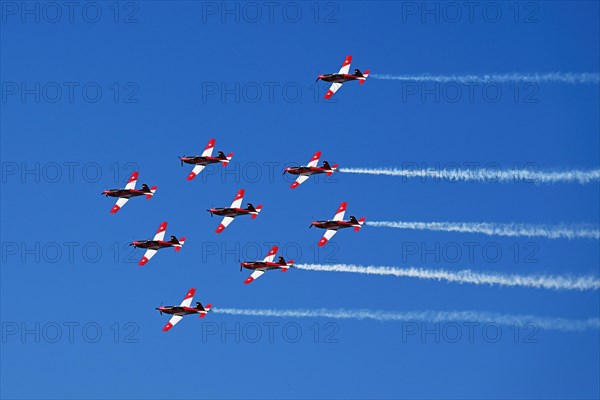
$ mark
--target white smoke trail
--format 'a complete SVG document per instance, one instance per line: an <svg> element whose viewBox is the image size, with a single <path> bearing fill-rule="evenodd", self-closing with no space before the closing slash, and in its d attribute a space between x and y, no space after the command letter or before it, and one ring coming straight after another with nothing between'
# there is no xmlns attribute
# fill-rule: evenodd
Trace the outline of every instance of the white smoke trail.
<svg viewBox="0 0 600 400"><path fill-rule="evenodd" d="M530 276L513 274L509 275L494 273L480 273L469 270L462 270L454 272L441 269L435 270L411 267L406 268L373 266L363 266L339 264L330 265L308 264L301 264L294 266L299 269L314 271L355 273L361 274L415 278L419 279L443 281L465 284L485 285L496 286L537 288L555 290L600 290L600 280L592 276L576 277L544 275Z"/></svg>
<svg viewBox="0 0 600 400"><path fill-rule="evenodd" d="M596 73L571 73L551 72L549 73L504 73L484 74L478 75L474 74L464 75L438 75L426 74L404 75L380 74L371 74L369 77L382 80L391 80L421 82L432 82L443 83L456 82L464 84L473 83L499 83L522 82L547 83L589 84L596 84L600 83L600 74Z"/></svg>
<svg viewBox="0 0 600 400"><path fill-rule="evenodd" d="M600 169L586 170L544 171L521 169L496 170L492 169L417 169L381 168L340 168L339 171L346 173L377 175L384 175L411 178L429 178L444 179L454 181L464 181L497 182L503 183L521 181L527 181L533 183L565 183L576 182L580 184L585 184L600 180Z"/></svg>
<svg viewBox="0 0 600 400"><path fill-rule="evenodd" d="M268 309L254 309L218 308L212 307L215 313L256 317L301 318L322 318L363 320L368 319L384 322L389 321L397 321L404 322L415 321L431 323L452 322L465 322L492 323L506 325L521 324L519 325L534 324L541 329L564 331L584 331L590 329L600 329L600 319L592 318L581 320L575 320L560 318L547 318L528 315L507 315L496 313L469 311L421 311L393 312L361 309L357 310L339 309L335 310L319 309L278 310Z"/></svg>
<svg viewBox="0 0 600 400"><path fill-rule="evenodd" d="M600 229L587 224L571 225L558 225L552 226L509 223L491 223L481 222L477 223L459 222L426 222L386 221L367 221L366 225L374 227L379 227L414 230L424 230L448 232L473 233L482 234L490 236L523 237L541 237L551 239L576 239L580 238L589 239L600 239Z"/></svg>

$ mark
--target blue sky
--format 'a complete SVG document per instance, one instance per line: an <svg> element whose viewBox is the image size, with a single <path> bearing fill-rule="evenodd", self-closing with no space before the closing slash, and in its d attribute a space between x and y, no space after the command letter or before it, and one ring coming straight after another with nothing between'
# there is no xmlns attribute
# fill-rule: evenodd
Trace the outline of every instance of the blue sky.
<svg viewBox="0 0 600 400"><path fill-rule="evenodd" d="M284 274L271 271L249 286L242 285L249 272L239 273L237 259L262 258L271 243L279 243L284 256L306 262L414 266L512 273L547 273L598 276L600 247L597 241L483 237L478 235L406 231L366 227L358 233L340 232L324 250L315 250L321 232L307 228L311 220L330 218L341 201L348 201L349 214L371 220L466 221L599 224L599 184L459 183L342 174L310 180L293 192L280 172L287 163L306 163L317 149L325 159L345 167L386 167L491 164L507 167L534 165L542 169L599 168L598 84L502 84L499 101L491 101L479 86L453 103L443 93L449 87L417 86L415 96L402 83L369 78L364 86L348 82L328 104L322 98L327 85L313 83L317 75L337 71L346 55L353 54L353 68L384 74L477 74L513 72L599 72L598 3L520 3L518 12L508 3L492 3L502 12L496 23L476 9L471 22L464 7L457 23L441 3L428 3L441 14L412 14L421 2L356 2L284 3L271 14L262 7L260 19L243 3L227 3L233 14L223 13L222 2L158 2L82 3L69 18L69 7L59 1L61 17L43 3L28 3L34 14L23 13L21 3L2 2L1 48L2 266L1 272L2 398L227 398L250 397L273 398L415 398L595 398L599 397L599 332L536 331L525 341L523 326L517 339L510 327L501 326L502 337L494 342L478 326L471 341L464 326L458 342L422 334L426 329L441 332L448 324L420 326L418 335L403 337L408 325L397 322L239 317L214 313L202 320L190 315L168 333L160 331L168 318L153 309L161 304L178 304L191 286L197 289L195 300L223 307L288 309L467 310L576 319L597 318L600 313L598 292L563 292L518 288L479 287L431 281L292 270ZM236 153L228 169L213 165L192 183L184 180L191 167L180 167L177 155L200 153L210 137L217 138L216 149ZM246 201L265 205L258 219L238 219L220 236L213 232L219 222L204 210L229 204L239 187L246 189ZM126 247L131 240L151 238L161 221L169 221L167 235L188 236L182 252L163 250L142 269L135 265L144 252ZM153 200L133 199L116 216L108 213L114 202L99 195L103 189L123 186L134 164L140 171L139 184L159 185ZM472 260L465 254L468 243L500 249L498 261L477 250ZM452 245L465 251L456 262L426 251ZM281 329L292 321L302 334L295 344ZM255 344L248 335L258 325L262 334ZM405 252L412 244L420 250L416 256ZM275 328L272 342L265 322Z"/></svg>

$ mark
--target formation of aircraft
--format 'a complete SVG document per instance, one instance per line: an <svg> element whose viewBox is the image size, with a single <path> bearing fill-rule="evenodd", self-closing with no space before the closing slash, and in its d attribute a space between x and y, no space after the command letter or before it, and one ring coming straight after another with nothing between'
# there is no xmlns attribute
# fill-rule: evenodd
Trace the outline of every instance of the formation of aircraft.
<svg viewBox="0 0 600 400"><path fill-rule="evenodd" d="M179 157L182 167L184 163L195 165L193 169L186 178L189 181L194 179L207 165L221 162L224 168L230 161L234 153L230 153L226 156L222 151L218 151L217 157L212 157L212 153L216 142L215 138L210 139L203 152L200 156L196 155Z"/></svg>
<svg viewBox="0 0 600 400"><path fill-rule="evenodd" d="M108 197L117 197L118 199L116 203L113 207L110 212L115 213L119 211L129 200L131 198L145 195L147 199L151 199L157 189L157 185L150 188L145 184L143 184L141 190L136 190L135 188L138 177L138 171L133 171L124 189L113 189L105 190L101 193Z"/></svg>
<svg viewBox="0 0 600 400"><path fill-rule="evenodd" d="M365 217L363 217L358 220L353 216L350 217L350 220L346 221L343 220L347 206L347 202L342 202L332 220L323 220L311 222L309 228L313 226L322 229L327 229L324 235L318 243L318 246L323 246L341 229L353 227L355 232L358 232L361 228L365 221Z"/></svg>
<svg viewBox="0 0 600 400"><path fill-rule="evenodd" d="M262 209L262 204L255 207L249 202L246 209L240 208L242 203L244 194L245 193L244 189L240 189L233 201L230 207L216 208L212 208L208 210L211 215L217 215L225 217L215 231L217 233L221 233L236 217L244 215L251 215L252 220L256 218Z"/></svg>
<svg viewBox="0 0 600 400"><path fill-rule="evenodd" d="M205 308L200 302L196 302L196 307L190 307L195 293L196 288L190 288L179 306L161 306L156 308L161 314L165 313L173 316L163 328L162 331L168 331L179 322L182 320L185 315L194 314L199 314L200 318L204 318L211 309L212 305L208 303Z"/></svg>
<svg viewBox="0 0 600 400"><path fill-rule="evenodd" d="M279 257L277 262L272 262L278 250L278 246L274 246L262 261L258 261L240 262L240 271L244 268L255 271L244 281L244 284L248 284L263 275L267 270L280 269L283 273L293 266L294 260L288 260L287 263L282 256Z"/></svg>
<svg viewBox="0 0 600 400"><path fill-rule="evenodd" d="M371 71L367 70L363 73L356 68L354 74L348 74L352 60L352 56L347 56L341 68L338 73L321 75L317 76L317 81L322 80L326 82L333 82L330 88L325 95L324 98L327 99L331 98L340 88L343 84L343 83L354 80L358 80L360 84L364 84L370 72Z"/></svg>
<svg viewBox="0 0 600 400"><path fill-rule="evenodd" d="M161 249L172 247L177 251L181 250L187 238L171 236L170 240L164 241L168 222L162 222L152 240L133 241L129 245L146 250L138 265L143 266ZM253 271L243 284L249 284L263 275L266 271L277 270L284 272L293 267L294 260L285 260L281 255L274 261L279 247L274 245L262 261L240 261L240 272L245 268ZM190 288L180 305L162 306L156 308L161 314L165 313L173 316L163 328L167 332L187 315L198 314L203 319L211 309L211 304L204 306L198 301L195 307L191 307L196 288ZM207 165L219 163L224 167L232 160L233 153L226 154L220 150L216 157L212 156L216 141L213 137L208 142L201 155L183 156L179 157L181 165L186 164L195 165L186 179L191 182ZM216 215L224 217L215 232L220 233L227 228L236 217L249 214L254 220L262 210L262 204L255 207L249 202L246 208L241 208L245 190L240 188L230 207L212 208L208 210L212 216ZM342 202L332 220L313 221L310 226L327 230L317 246L323 246L341 229L353 227L355 231L359 231L365 222L364 216L358 220L352 215L348 221L343 220L347 205L346 201ZM139 171L134 171L130 176L125 188L105 190L101 193L106 196L118 198L110 213L117 213L132 197L145 196L148 200L155 194L157 186L149 187L145 183L140 190L135 189ZM325 160L321 166L317 166L321 157L321 152L317 150L306 166L293 166L285 168L283 172L298 176L289 188L295 189L313 175L320 174L332 175L338 168L338 164L331 165ZM339 72L334 74L319 75L317 79L333 83L323 98L330 99L345 82L356 80L362 85L369 75L369 69L362 73L356 68L354 74L348 74L353 56L347 56Z"/></svg>
<svg viewBox="0 0 600 400"><path fill-rule="evenodd" d="M286 172L295 175L299 175L295 182L293 182L290 188L294 189L304 182L311 176L317 174L321 174L325 173L327 177L330 176L338 169L338 164L335 164L331 167L328 162L324 160L322 167L317 167L318 163L321 156L321 152L317 151L306 166L297 166L289 167L284 169L284 175Z"/></svg>
<svg viewBox="0 0 600 400"><path fill-rule="evenodd" d="M159 249L173 247L177 251L181 250L186 238L182 237L179 239L172 235L169 241L163 241L166 232L167 222L162 222L159 227L153 239L151 240L146 240L134 241L130 243L130 246L147 249L144 255L137 265L143 266L156 254Z"/></svg>

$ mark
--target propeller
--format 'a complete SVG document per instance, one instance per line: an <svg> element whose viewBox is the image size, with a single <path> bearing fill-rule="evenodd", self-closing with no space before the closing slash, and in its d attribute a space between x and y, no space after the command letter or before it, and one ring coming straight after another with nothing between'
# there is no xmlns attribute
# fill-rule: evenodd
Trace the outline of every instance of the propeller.
<svg viewBox="0 0 600 400"><path fill-rule="evenodd" d="M210 213L211 217L211 219L214 215L213 214L210 210L206 210Z"/></svg>

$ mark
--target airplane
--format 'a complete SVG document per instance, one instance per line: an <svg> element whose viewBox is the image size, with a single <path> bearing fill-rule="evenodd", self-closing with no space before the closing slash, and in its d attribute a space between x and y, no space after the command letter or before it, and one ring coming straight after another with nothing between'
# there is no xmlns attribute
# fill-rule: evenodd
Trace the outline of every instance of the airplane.
<svg viewBox="0 0 600 400"><path fill-rule="evenodd" d="M212 157L212 154L216 140L214 139L210 139L202 154L200 156L196 155L192 156L185 156L179 157L182 167L183 163L194 164L195 166L186 179L189 181L193 180L207 165L221 162L224 168L228 164L233 156L233 153L229 153L227 156L220 150L217 157Z"/></svg>
<svg viewBox="0 0 600 400"><path fill-rule="evenodd" d="M316 221L312 222L309 228L313 226L326 230L325 234L318 243L318 246L324 246L337 232L337 230L345 228L354 227L354 231L357 233L365 222L365 216L358 220L352 215L348 221L344 221L343 218L346 210L347 204L346 202L342 202L337 210L333 220Z"/></svg>
<svg viewBox="0 0 600 400"><path fill-rule="evenodd" d="M255 208L250 202L245 210L240 208L243 198L245 192L244 189L240 189L230 207L226 208L212 208L206 211L211 212L211 216L215 215L224 216L223 220L216 230L215 233L220 233L233 221L235 217L243 215L251 215L252 220L256 218L262 209L262 205L259 205Z"/></svg>
<svg viewBox="0 0 600 400"><path fill-rule="evenodd" d="M269 252L265 258L261 261L241 262L240 265L240 271L242 271L242 267L248 269L254 270L250 277L247 278L244 282L244 284L248 284L263 275L267 270L276 269L281 269L282 272L286 272L289 268L293 266L294 260L289 260L286 262L284 258L280 256L277 262L273 262L274 257L278 250L278 246L274 246Z"/></svg>
<svg viewBox="0 0 600 400"><path fill-rule="evenodd" d="M118 200L111 210L110 213L116 213L127 203L130 198L145 195L147 199L151 199L157 189L157 185L150 188L144 183L141 190L136 190L135 188L138 177L138 171L133 171L124 189L111 189L101 192L107 197L118 197Z"/></svg>
<svg viewBox="0 0 600 400"><path fill-rule="evenodd" d="M330 88L324 97L326 100L332 97L342 85L344 83L348 81L357 80L359 81L359 84L364 84L370 72L371 71L367 70L362 74L360 70L356 69L354 74L348 74L350 66L352 60L352 56L347 56L341 68L337 74L332 74L318 75L317 80L322 80L328 82L333 82Z"/></svg>
<svg viewBox="0 0 600 400"><path fill-rule="evenodd" d="M205 308L200 302L196 302L196 307L190 307L195 293L195 288L191 288L187 293L185 297L179 306L161 306L156 308L162 316L163 313L174 315L163 328L162 331L168 331L180 321L185 315L194 314L200 314L200 318L204 318L210 310L213 304L208 304Z"/></svg>
<svg viewBox="0 0 600 400"><path fill-rule="evenodd" d="M152 240L134 241L128 245L138 248L143 248L147 249L144 255L137 265L143 266L156 254L158 250L163 248L174 247L176 251L180 251L186 239L187 238L182 237L178 240L175 236L171 236L170 241L164 241L163 239L165 235L167 226L167 222L162 222Z"/></svg>
<svg viewBox="0 0 600 400"><path fill-rule="evenodd" d="M321 156L321 152L317 151L309 162L307 166L296 166L285 168L284 174L287 172L294 175L299 175L296 181L289 187L293 189L297 187L311 176L315 174L320 174L324 173L328 176L330 176L338 169L338 164L335 164L331 167L327 161L323 161L323 167L318 167L317 165Z"/></svg>

